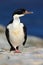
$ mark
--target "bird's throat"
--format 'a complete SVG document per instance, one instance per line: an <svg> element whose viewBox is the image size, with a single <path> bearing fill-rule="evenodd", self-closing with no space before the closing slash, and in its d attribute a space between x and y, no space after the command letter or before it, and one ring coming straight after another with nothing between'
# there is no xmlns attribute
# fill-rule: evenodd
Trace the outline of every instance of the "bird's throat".
<svg viewBox="0 0 43 65"><path fill-rule="evenodd" d="M14 17L13 19L13 23L14 25L18 25L20 22L20 18L18 17Z"/></svg>

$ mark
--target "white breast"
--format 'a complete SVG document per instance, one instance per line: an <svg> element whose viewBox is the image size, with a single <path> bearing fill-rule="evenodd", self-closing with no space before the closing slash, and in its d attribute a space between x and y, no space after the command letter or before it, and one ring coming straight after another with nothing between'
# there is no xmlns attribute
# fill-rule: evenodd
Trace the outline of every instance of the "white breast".
<svg viewBox="0 0 43 65"><path fill-rule="evenodd" d="M19 24L14 26L11 24L8 26L9 30L9 36L11 44L15 47L16 46L17 46L21 45L24 41L24 36L23 25L24 24L20 23Z"/></svg>

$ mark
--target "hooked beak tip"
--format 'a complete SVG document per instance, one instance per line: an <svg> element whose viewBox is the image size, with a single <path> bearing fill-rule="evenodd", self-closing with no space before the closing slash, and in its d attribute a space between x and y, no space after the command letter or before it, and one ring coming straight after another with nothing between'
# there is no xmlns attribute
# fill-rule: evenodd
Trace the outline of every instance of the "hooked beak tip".
<svg viewBox="0 0 43 65"><path fill-rule="evenodd" d="M25 14L33 14L35 12L25 11Z"/></svg>

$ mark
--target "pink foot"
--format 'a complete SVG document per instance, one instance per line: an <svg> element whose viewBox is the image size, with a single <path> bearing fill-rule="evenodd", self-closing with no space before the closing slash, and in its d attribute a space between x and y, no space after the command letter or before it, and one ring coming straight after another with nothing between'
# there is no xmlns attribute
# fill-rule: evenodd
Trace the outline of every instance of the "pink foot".
<svg viewBox="0 0 43 65"><path fill-rule="evenodd" d="M15 53L22 53L18 50L15 50Z"/></svg>

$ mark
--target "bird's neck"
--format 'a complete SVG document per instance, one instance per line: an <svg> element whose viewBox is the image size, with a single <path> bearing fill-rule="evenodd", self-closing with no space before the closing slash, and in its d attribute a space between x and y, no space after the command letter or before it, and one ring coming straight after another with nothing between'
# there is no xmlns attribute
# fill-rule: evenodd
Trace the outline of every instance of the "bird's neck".
<svg viewBox="0 0 43 65"><path fill-rule="evenodd" d="M13 20L14 25L16 22L16 24L20 23L20 18L18 17L14 17Z"/></svg>
<svg viewBox="0 0 43 65"><path fill-rule="evenodd" d="M15 28L19 26L20 22L20 18L18 17L13 17L13 27Z"/></svg>

